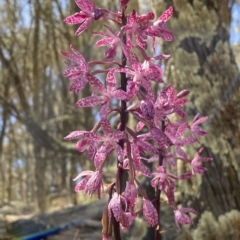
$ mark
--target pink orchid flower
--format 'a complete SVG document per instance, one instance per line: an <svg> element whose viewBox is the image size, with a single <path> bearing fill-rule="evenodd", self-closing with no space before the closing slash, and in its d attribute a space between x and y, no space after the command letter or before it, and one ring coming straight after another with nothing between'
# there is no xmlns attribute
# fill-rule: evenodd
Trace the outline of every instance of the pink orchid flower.
<svg viewBox="0 0 240 240"><path fill-rule="evenodd" d="M177 123L175 128L174 124L169 123L166 129L166 135L170 138L173 143L175 149L178 155L183 158L187 159L187 156L185 152L182 148L184 146L192 144L198 140L196 138L191 136L189 137L183 137L184 132L188 129L188 125L189 124L180 122L180 124Z"/></svg>
<svg viewBox="0 0 240 240"><path fill-rule="evenodd" d="M74 63L68 64L69 68L63 72L63 76L68 78L73 82L70 87L70 91L72 91L76 93L77 94L84 88L88 81L88 75L89 77L88 70L89 72L89 67L83 56L75 49L71 46L70 47L71 51L72 49L73 54L65 51L60 52L64 55L64 56L73 62Z"/></svg>
<svg viewBox="0 0 240 240"><path fill-rule="evenodd" d="M214 160L212 159L214 158L204 157L199 157L199 155L203 150L203 148L201 148L195 155L192 161L191 160L191 164L192 174L194 175L198 173L199 174L203 174L206 170L207 172L207 169L201 166L202 162L206 162Z"/></svg>
<svg viewBox="0 0 240 240"><path fill-rule="evenodd" d="M94 76L89 76L88 80L92 87L95 92L99 92L101 94L100 96L96 95L94 95L84 98L80 100L76 103L76 106L81 107L92 107L101 104L100 114L100 118L105 120L108 114L108 110L110 103L113 98L120 100L127 100L128 96L126 92L120 89L118 89L114 90L115 81L111 76L110 77L111 73L110 71L106 79L107 83L107 88L104 87L100 80L99 80Z"/></svg>
<svg viewBox="0 0 240 240"><path fill-rule="evenodd" d="M193 223L192 219L185 213L188 212L192 213L196 215L198 214L194 209L190 208L182 208L174 210L175 222L178 228L180 229L179 223L180 224L188 224L192 225Z"/></svg>
<svg viewBox="0 0 240 240"><path fill-rule="evenodd" d="M173 85L171 85L166 88L159 94L157 99L155 105L154 104L156 114L156 118L160 120L164 115L168 115L174 113L178 114L179 116L183 118L186 116L183 110L182 111L182 106L188 101L186 98L182 98L186 95L179 97L176 93Z"/></svg>
<svg viewBox="0 0 240 240"><path fill-rule="evenodd" d="M101 190L103 190L102 175L102 171L95 171L97 172L89 171L83 171L73 180L75 181L79 179L80 178L85 176L85 178L81 179L79 183L76 185L75 190L77 192L79 192L81 190L85 190L85 194L87 193L91 196L96 192L98 193L98 197L100 200L101 196Z"/></svg>
<svg viewBox="0 0 240 240"><path fill-rule="evenodd" d="M119 144L118 145L119 140L124 139L125 135L125 131L112 131L111 128L110 124L107 120L103 120L101 121L101 125L104 135L105 136L101 136L100 134L94 132L86 131L74 131L64 138L65 140L69 140L80 139L77 144L76 146L77 150L81 152L85 151L88 146L88 159L93 159L94 156L94 163L96 168L99 169L99 168L108 155L115 149L116 152L118 156L119 161L123 162L123 158L124 154L122 149ZM99 142L103 142L103 143L99 148Z"/></svg>
<svg viewBox="0 0 240 240"><path fill-rule="evenodd" d="M64 22L68 24L78 24L80 23L81 25L77 30L75 33L75 36L77 36L84 32L88 27L93 20L97 20L103 16L104 14L104 10L99 8L95 8L95 6L92 2L91 0L75 0L75 1L77 5L82 11L76 13L64 19Z"/></svg>
<svg viewBox="0 0 240 240"><path fill-rule="evenodd" d="M194 118L192 124L190 126L190 130L193 135L205 136L207 133L201 129L198 125L206 121L208 118L207 116L199 118L199 115L201 114L197 114Z"/></svg>
<svg viewBox="0 0 240 240"><path fill-rule="evenodd" d="M121 38L122 32L119 32L117 35L115 32L112 28L106 25L105 26L112 35L107 34L103 32L94 32L92 33L99 36L103 36L103 38L96 43L96 46L100 47L101 46L109 46L107 50L106 50L104 54L105 58L110 59L108 58L113 58L116 56L117 52L117 46L120 45L121 45L121 47L125 49L125 53L127 50L127 48L124 43L123 43Z"/></svg>
<svg viewBox="0 0 240 240"><path fill-rule="evenodd" d="M164 190L170 185L175 185L173 181L178 179L178 177L172 174L166 172L166 169L162 166L157 165L156 167L157 171L152 173L154 177L151 181L151 186L160 190Z"/></svg>
<svg viewBox="0 0 240 240"><path fill-rule="evenodd" d="M103 144L102 145L97 151L94 160L94 164L96 168L99 168L108 155L114 150L116 151L117 157L120 162L123 162L124 153L123 150L118 143L119 143L120 140L125 138L125 132L123 131L113 131L112 132L110 123L106 120L102 120L101 123L102 128L104 135L104 137L102 137ZM86 139L87 138L89 137L85 135ZM94 139L95 138L91 139L94 140Z"/></svg>
<svg viewBox="0 0 240 240"><path fill-rule="evenodd" d="M173 12L173 8L171 5L157 20L157 21L151 23L147 29L145 30L146 34L152 37L152 45L154 52L155 50L155 39L156 37L160 37L164 39L166 41L172 41L173 37L173 35L172 31L167 29L166 27L166 23L172 16Z"/></svg>
<svg viewBox="0 0 240 240"><path fill-rule="evenodd" d="M146 49L147 47L147 35L145 32L145 30L148 25L149 21L154 19L154 13L152 12L150 12L145 15L140 15L142 16L137 15L136 11L134 9L131 14L130 14L128 18L128 22L124 28L127 34L127 46L131 51L132 47L132 39L134 35L137 45L141 48Z"/></svg>

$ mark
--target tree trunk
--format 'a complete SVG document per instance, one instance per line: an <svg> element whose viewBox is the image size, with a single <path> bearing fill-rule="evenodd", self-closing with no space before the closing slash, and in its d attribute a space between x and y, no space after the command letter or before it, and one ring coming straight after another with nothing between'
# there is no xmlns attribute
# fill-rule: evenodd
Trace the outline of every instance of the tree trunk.
<svg viewBox="0 0 240 240"><path fill-rule="evenodd" d="M39 148L39 147L35 145L34 147L35 163L35 171L36 187L36 191L37 201L40 212L45 212L46 208L46 191L45 176L47 164L46 157L45 153L43 148Z"/></svg>
<svg viewBox="0 0 240 240"><path fill-rule="evenodd" d="M231 1L225 0L220 1L214 0L206 0L202 1L198 0L151 0L157 16L158 16L172 4L174 8L174 16L168 23L168 28L174 31L174 39L172 43L164 42L162 48L164 54L171 54L172 58L166 66L167 84L174 84L178 91L184 89L189 89L191 92L187 109L188 116L192 117L198 113L209 116L208 123L204 125L204 129L207 130L208 134L203 143L205 147L205 154L214 158L214 161L205 165L209 171L201 177L197 177L178 187L182 192L182 198L183 204L191 206L198 210L199 214L195 221L197 225L197 230L185 231L181 239L239 239L240 235L239 229L240 219L240 212L234 212L233 209L240 209L240 196L239 192L240 174L240 152L239 148L240 140L239 122L240 112L240 106L238 102L240 94L240 76L235 61L229 41L229 29L231 18ZM191 157L194 152L190 153Z"/></svg>

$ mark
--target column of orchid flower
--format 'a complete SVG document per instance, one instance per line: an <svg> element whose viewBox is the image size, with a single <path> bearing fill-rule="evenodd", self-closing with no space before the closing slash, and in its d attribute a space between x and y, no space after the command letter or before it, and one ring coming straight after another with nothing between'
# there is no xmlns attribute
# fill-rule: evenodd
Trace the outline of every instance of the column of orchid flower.
<svg viewBox="0 0 240 240"><path fill-rule="evenodd" d="M154 22L155 15L151 12L140 16L134 11L126 16L126 10L129 0L119 0L120 12L113 12L106 9L96 8L91 0L74 0L81 10L65 19L64 22L70 24L81 24L74 35L82 34L92 21L101 19L116 24L118 32L108 25L104 25L106 32L92 32L96 35L102 37L95 45L99 47L104 46L108 47L104 55L106 60L86 62L84 57L75 49L71 46L72 53L62 51L63 55L71 61L68 65L68 69L64 71L63 75L71 80L70 90L77 94L89 83L93 91L91 96L81 99L75 105L79 107L91 107L100 105L99 115L100 119L91 130L81 130L72 132L64 139L69 140L79 139L75 148L80 152L87 151L87 158L94 161L95 171L84 170L73 180L80 180L75 188L76 192L83 190L90 195L97 192L100 199L104 190L102 176L104 172L103 168L110 154L115 151L117 156L116 171L116 181L108 187L109 199L107 207L103 214L103 239L111 239L113 227L115 239L121 239L120 230L127 231L138 214L142 214L148 226L156 226L155 239L159 239L160 232L158 228L160 197L161 192L167 196L169 206L173 209L177 226L181 224L192 224L192 219L185 213L189 212L196 214L196 211L190 208L177 208L174 199L175 180L188 179L196 174L202 174L206 169L200 164L212 159L198 157L202 150L198 151L192 160L187 157L183 147L197 142L197 135L203 136L207 134L198 125L207 120L207 116L199 119L199 115L195 116L192 125L184 122L185 114L182 108L187 101L188 90L184 90L177 94L171 84L155 96L150 81L163 83L161 69L155 62L168 59L170 55L158 55L150 58L146 53L148 36L152 41L152 49L155 50L155 38L160 37L167 41L172 41L172 32L166 28L166 22L172 16L173 10L172 6L167 10ZM138 182L138 177L141 173L150 179L152 187L156 189L156 197L154 201L149 200L146 192ZM170 173L168 169L176 169L176 160L184 161L189 167L189 171L179 176ZM109 114L115 111L119 114L119 123L117 129L112 129L109 120ZM132 114L138 121L136 131L127 126L126 118L127 114ZM155 172L151 172L142 161L150 162L157 161ZM122 49L122 62L113 61L117 54L117 48ZM120 109L112 108L112 99L120 101L121 105ZM125 190L122 185L124 171L128 173L128 179ZM97 77L97 73L106 73L105 85ZM103 70L93 70L96 64L101 64L107 67ZM175 122L171 120L171 114L177 114L181 120ZM136 209L136 203L142 196L142 209ZM132 52L134 48L145 61L141 63L137 55ZM115 78L120 72L120 82ZM139 133L143 128L145 133Z"/></svg>

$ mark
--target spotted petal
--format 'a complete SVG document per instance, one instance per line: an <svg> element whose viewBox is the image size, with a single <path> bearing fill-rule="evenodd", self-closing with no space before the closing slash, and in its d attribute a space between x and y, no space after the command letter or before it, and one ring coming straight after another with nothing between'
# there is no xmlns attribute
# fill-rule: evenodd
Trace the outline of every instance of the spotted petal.
<svg viewBox="0 0 240 240"><path fill-rule="evenodd" d="M97 133L93 132L86 132L83 134L84 138L85 138L89 140L96 141L102 141L105 139Z"/></svg>
<svg viewBox="0 0 240 240"><path fill-rule="evenodd" d="M101 189L102 183L102 171L97 171L93 173L89 179L85 187L85 193L88 193L91 197L93 194L94 193L100 189ZM99 197L100 199L100 196Z"/></svg>
<svg viewBox="0 0 240 240"><path fill-rule="evenodd" d="M108 145L108 146L103 145L97 150L94 160L94 166L98 169L109 154L112 152L113 148L113 147Z"/></svg>
<svg viewBox="0 0 240 240"><path fill-rule="evenodd" d="M102 103L99 113L100 118L101 120L105 120L107 118L108 114L109 104L111 102L107 101L104 101L106 102Z"/></svg>
<svg viewBox="0 0 240 240"><path fill-rule="evenodd" d="M74 54L64 51L61 51L62 55L64 56L73 62L78 64L81 65L84 63L86 63L85 60L85 58L75 49L71 46L70 47Z"/></svg>
<svg viewBox="0 0 240 240"><path fill-rule="evenodd" d="M104 38L96 42L96 46L100 47L101 46L106 46L112 44L114 41L115 40L111 37L106 37L108 38Z"/></svg>
<svg viewBox="0 0 240 240"><path fill-rule="evenodd" d="M99 92L100 93L104 94L106 91L105 87L104 86L100 80L94 76L90 74L87 74L87 77L89 82L94 90Z"/></svg>
<svg viewBox="0 0 240 240"><path fill-rule="evenodd" d="M91 0L75 0L76 3L79 8L84 11L90 13L94 11L94 5Z"/></svg>
<svg viewBox="0 0 240 240"><path fill-rule="evenodd" d="M88 176L83 179L76 185L74 190L76 191L74 192L78 192L85 189L87 183L91 176Z"/></svg>
<svg viewBox="0 0 240 240"><path fill-rule="evenodd" d="M112 96L119 100L127 100L128 98L128 94L124 91L120 89L115 91L114 91L112 95L114 95Z"/></svg>
<svg viewBox="0 0 240 240"><path fill-rule="evenodd" d="M90 24L92 20L92 18L87 18L83 23L77 30L75 33L75 36L78 36L79 35L87 29Z"/></svg>
<svg viewBox="0 0 240 240"><path fill-rule="evenodd" d="M111 126L108 120L104 119L106 120L102 120L101 123L101 125L103 132L105 136L108 136L112 133Z"/></svg>
<svg viewBox="0 0 240 240"><path fill-rule="evenodd" d="M150 200L143 198L143 216L148 225L148 226L152 226L153 227L157 225L158 223L158 214L156 208L155 208Z"/></svg>
<svg viewBox="0 0 240 240"><path fill-rule="evenodd" d="M179 227L179 223L182 224L188 224L192 225L193 223L192 219L186 214L184 213L186 212L190 212L194 214L198 214L197 213L194 209L190 208L180 208L182 209L178 209L174 210L175 220L175 222L178 228L181 228Z"/></svg>
<svg viewBox="0 0 240 240"><path fill-rule="evenodd" d="M67 17L63 20L65 22L63 23L71 24L75 24L82 23L84 20L85 22L86 16L87 18L86 14L85 14L81 12L76 12L78 13L74 13L74 14Z"/></svg>
<svg viewBox="0 0 240 240"><path fill-rule="evenodd" d="M108 73L106 79L107 87L108 91L112 91L116 86L116 79L114 74L115 70L116 69L111 69Z"/></svg>
<svg viewBox="0 0 240 240"><path fill-rule="evenodd" d="M90 107L95 106L103 102L102 97L98 96L90 96L85 98L84 98L80 100L76 103L76 106L81 107Z"/></svg>
<svg viewBox="0 0 240 240"><path fill-rule="evenodd" d="M139 140L137 141L137 145L139 145L144 151L148 151L154 154L158 154L159 152L153 145L145 141Z"/></svg>
<svg viewBox="0 0 240 240"><path fill-rule="evenodd" d="M111 220L112 214L112 212L116 220L117 221L119 222L121 220L122 216L122 212L123 212L121 204L120 194L119 196L117 193L114 193L114 194L108 205L108 211L109 221Z"/></svg>
<svg viewBox="0 0 240 240"><path fill-rule="evenodd" d="M87 132L88 131L74 131L72 132L68 135L65 137L64 136L64 140L71 140L78 139L83 136L83 134Z"/></svg>
<svg viewBox="0 0 240 240"><path fill-rule="evenodd" d="M172 16L173 14L173 7L171 6L165 11L164 12L158 19L159 20L163 21L164 22L168 21Z"/></svg>
<svg viewBox="0 0 240 240"><path fill-rule="evenodd" d="M82 90L83 90L87 83L87 79L85 75L83 74L81 75L77 78L74 80L69 89L69 90L75 92L73 93L77 94Z"/></svg>
<svg viewBox="0 0 240 240"><path fill-rule="evenodd" d="M166 149L166 147L169 147L173 145L172 141L159 129L155 128L152 128L150 131L153 139L155 140L158 145L161 149Z"/></svg>

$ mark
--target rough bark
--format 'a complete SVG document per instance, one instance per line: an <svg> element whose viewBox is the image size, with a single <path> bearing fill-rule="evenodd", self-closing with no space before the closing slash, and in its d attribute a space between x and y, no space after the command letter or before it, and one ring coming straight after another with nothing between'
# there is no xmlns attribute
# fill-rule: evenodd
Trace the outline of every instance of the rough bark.
<svg viewBox="0 0 240 240"><path fill-rule="evenodd" d="M205 154L214 158L213 162L204 165L209 169L207 173L188 182L179 186L182 192L182 200L184 204L192 206L199 211L199 216L194 220L197 225L197 230L183 234L182 239L238 239L240 235L237 225L232 222L239 222L239 218L233 217L238 215L232 209L240 209L240 196L239 192L240 174L239 151L240 135L239 127L240 107L238 101L240 94L240 77L235 61L229 41L229 27L231 19L231 10L230 1L226 0L219 1L215 0L151 0L158 17L170 5L174 5L174 17L168 22L168 27L174 31L174 41L171 43L164 43L162 47L165 54L171 54L173 58L167 64L166 69L167 81L174 84L178 91L186 88L191 91L189 103L186 110L191 117L198 113L210 116L208 123L204 125L204 129L208 131L208 135L203 143L206 148ZM228 229L221 227L221 220L227 224ZM181 170L184 171L184 167L180 166Z"/></svg>

